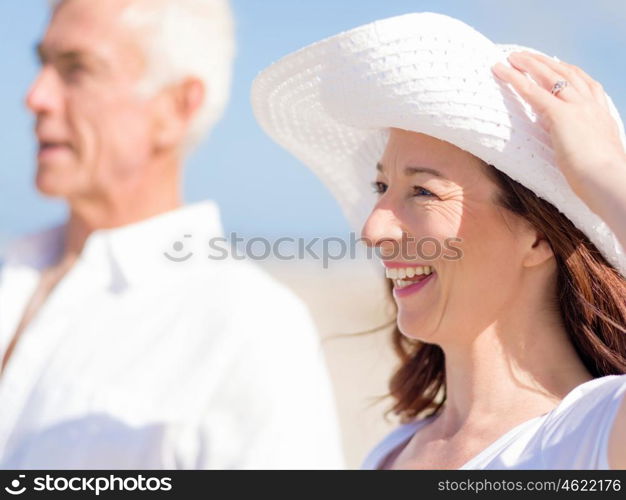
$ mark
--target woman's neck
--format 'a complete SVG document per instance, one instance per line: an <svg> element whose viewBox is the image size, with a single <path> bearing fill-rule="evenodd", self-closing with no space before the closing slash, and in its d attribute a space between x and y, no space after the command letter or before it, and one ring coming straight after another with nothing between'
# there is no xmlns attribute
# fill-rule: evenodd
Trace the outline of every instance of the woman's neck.
<svg viewBox="0 0 626 500"><path fill-rule="evenodd" d="M561 323L548 318L535 316L494 323L475 336L468 345L442 346L445 354L446 386L447 396L445 406L438 420L444 434L453 435L462 430L469 431L494 424L506 426L506 421L513 425L550 411L575 387L593 378L580 359Z"/></svg>

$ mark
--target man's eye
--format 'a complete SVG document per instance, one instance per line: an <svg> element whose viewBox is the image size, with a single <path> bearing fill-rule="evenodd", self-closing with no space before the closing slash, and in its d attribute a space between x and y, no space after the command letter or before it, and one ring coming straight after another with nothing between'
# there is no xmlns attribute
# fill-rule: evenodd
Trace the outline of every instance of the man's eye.
<svg viewBox="0 0 626 500"><path fill-rule="evenodd" d="M420 186L413 186L413 194L416 196L435 196L434 193L433 193L426 189Z"/></svg>
<svg viewBox="0 0 626 500"><path fill-rule="evenodd" d="M80 64L71 64L66 68L66 72L71 73L76 73L80 72L84 70L84 66Z"/></svg>
<svg viewBox="0 0 626 500"><path fill-rule="evenodd" d="M66 78L71 79L76 79L80 77L85 71L84 65L77 63L71 63L73 64L68 64L61 67L60 70L61 74Z"/></svg>
<svg viewBox="0 0 626 500"><path fill-rule="evenodd" d="M374 191L377 194L382 194L387 190L387 186L385 183L378 181L371 183Z"/></svg>

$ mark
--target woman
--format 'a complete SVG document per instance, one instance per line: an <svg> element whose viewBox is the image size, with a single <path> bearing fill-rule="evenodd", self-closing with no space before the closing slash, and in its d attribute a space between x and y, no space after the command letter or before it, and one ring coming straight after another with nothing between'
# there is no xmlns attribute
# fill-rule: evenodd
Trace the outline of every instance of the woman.
<svg viewBox="0 0 626 500"><path fill-rule="evenodd" d="M368 242L379 247L397 306L397 328L393 341L402 363L389 384L395 411L405 422L381 442L366 459L364 468L506 468L587 469L626 468L626 223L626 157L623 127L615 108L598 83L581 70L528 49L494 44L464 23L440 14L420 13L383 20L326 39L284 58L263 72L253 85L253 108L263 129L320 175ZM375 195L368 196L367 183L373 181Z"/></svg>

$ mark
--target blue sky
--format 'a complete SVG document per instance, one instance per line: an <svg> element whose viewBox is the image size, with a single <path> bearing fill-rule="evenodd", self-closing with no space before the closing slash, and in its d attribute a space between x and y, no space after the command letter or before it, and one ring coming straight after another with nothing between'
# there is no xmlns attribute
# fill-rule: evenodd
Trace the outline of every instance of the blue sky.
<svg viewBox="0 0 626 500"><path fill-rule="evenodd" d="M189 160L185 168L185 198L189 202L210 198L220 203L225 230L247 236L258 235L273 237L281 235L312 236L345 235L349 229L333 199L317 179L301 164L270 141L256 125L249 104L250 83L259 71L282 56L316 40L373 20L414 11L434 11L457 17L474 27L496 42L529 45L582 67L605 86L623 116L626 112L626 32L626 4L625 0L568 1L416 0L232 0L238 27L238 53L232 97L224 119ZM0 4L0 92L2 161L0 165L0 244L8 238L61 221L65 213L64 205L58 201L42 199L31 185L35 166L31 118L23 106L23 96L37 69L33 48L45 28L48 13L47 0L3 0Z"/></svg>

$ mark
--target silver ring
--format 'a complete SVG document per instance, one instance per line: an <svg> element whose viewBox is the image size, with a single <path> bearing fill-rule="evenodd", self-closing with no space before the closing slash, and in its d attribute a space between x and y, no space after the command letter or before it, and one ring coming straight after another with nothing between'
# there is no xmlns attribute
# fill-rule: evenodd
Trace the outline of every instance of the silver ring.
<svg viewBox="0 0 626 500"><path fill-rule="evenodd" d="M565 80L558 80L554 85L551 90L552 95L557 95L561 90L569 85L569 83Z"/></svg>

